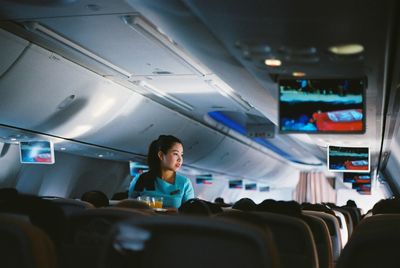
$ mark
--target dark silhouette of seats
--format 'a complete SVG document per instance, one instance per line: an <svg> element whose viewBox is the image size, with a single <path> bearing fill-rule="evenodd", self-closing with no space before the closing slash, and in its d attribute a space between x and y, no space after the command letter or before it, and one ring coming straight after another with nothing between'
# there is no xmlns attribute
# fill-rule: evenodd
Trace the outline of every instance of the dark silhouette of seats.
<svg viewBox="0 0 400 268"><path fill-rule="evenodd" d="M356 268L361 267L365 268L380 267L399 267L398 255L400 251L400 214L381 214L368 217L362 220L353 233L352 237L348 242L341 255L336 268Z"/></svg>
<svg viewBox="0 0 400 268"><path fill-rule="evenodd" d="M323 220L325 223L328 229L332 245L332 250L333 258L334 262L336 262L340 255L342 248L342 244L341 240L340 229L338 221L336 217L330 214L320 211L305 210L302 212L306 215L309 215L317 217Z"/></svg>
<svg viewBox="0 0 400 268"><path fill-rule="evenodd" d="M313 236L309 227L304 221L296 217L266 212L251 212L235 211L225 211L217 216L234 219L244 222L249 222L259 225L259 227L267 227L271 232L278 251L281 267L319 267L318 258Z"/></svg>
<svg viewBox="0 0 400 268"><path fill-rule="evenodd" d="M62 245L60 256L62 267L67 268L69 267L74 268L83 268L98 267L99 256L110 231L115 223L131 218L148 216L150 214L144 211L123 208L109 207L107 208L99 208L86 210L73 214L69 217L67 233L63 244Z"/></svg>
<svg viewBox="0 0 400 268"><path fill-rule="evenodd" d="M218 220L214 218L181 216L177 217L166 216L160 217L137 218L116 225L106 247L104 258L100 263L101 268L143 267L150 268L162 267L169 268L184 268L188 267L195 268L213 267L226 268L256 268L277 267L276 258L271 250L270 239L257 229L247 225L245 229L243 224Z"/></svg>
<svg viewBox="0 0 400 268"><path fill-rule="evenodd" d="M89 202L90 203L97 208L110 206L109 205L109 200L107 196L102 191L92 190L94 191L89 191L82 194L81 199L83 201Z"/></svg>
<svg viewBox="0 0 400 268"><path fill-rule="evenodd" d="M333 257L333 252L332 243L327 225L323 220L317 217L310 215L302 215L301 218L303 220L307 223L311 230L313 235L318 255L319 267L333 268L334 264Z"/></svg>
<svg viewBox="0 0 400 268"><path fill-rule="evenodd" d="M58 245L63 239L66 227L66 215L62 209L50 201L42 199L36 196L21 194L0 197L0 213L6 213L18 215L23 215L27 216L32 224L40 228L47 233L55 244Z"/></svg>
<svg viewBox="0 0 400 268"><path fill-rule="evenodd" d="M349 206L342 206L341 208L345 209L346 210L350 213L352 219L353 225L353 231L361 220L361 216L360 212L357 207Z"/></svg>
<svg viewBox="0 0 400 268"><path fill-rule="evenodd" d="M72 214L91 208L95 208L92 204L85 201L75 200L76 199L58 198L45 198L43 199L49 200L54 204L62 209L64 213L67 217Z"/></svg>
<svg viewBox="0 0 400 268"><path fill-rule="evenodd" d="M234 203L232 207L234 209L240 210L243 211L255 211L257 208L257 206L254 201L248 198L241 198L241 199Z"/></svg>
<svg viewBox="0 0 400 268"><path fill-rule="evenodd" d="M210 216L214 214L220 213L223 211L221 207L219 205L203 200L197 198L193 198L188 200L181 205L178 210L180 214L191 215L206 216Z"/></svg>
<svg viewBox="0 0 400 268"><path fill-rule="evenodd" d="M301 208L300 204L294 201L276 201L271 199L267 199L260 203L257 207L258 211L262 211L266 212L282 214L285 215L295 217L304 221L309 227L312 233L315 244L317 249L318 257L318 262L320 267L333 267L333 261L332 244L330 238L329 231L324 221L316 217L308 215L303 214Z"/></svg>
<svg viewBox="0 0 400 268"><path fill-rule="evenodd" d="M332 209L340 212L344 215L346 222L346 224L348 232L349 239L353 231L353 226L354 226L352 218L350 212L346 209L339 207L335 207Z"/></svg>
<svg viewBox="0 0 400 268"><path fill-rule="evenodd" d="M0 259L2 268L58 268L56 254L53 243L47 235L40 229L24 221L19 220L19 219L3 215L0 215Z"/></svg>

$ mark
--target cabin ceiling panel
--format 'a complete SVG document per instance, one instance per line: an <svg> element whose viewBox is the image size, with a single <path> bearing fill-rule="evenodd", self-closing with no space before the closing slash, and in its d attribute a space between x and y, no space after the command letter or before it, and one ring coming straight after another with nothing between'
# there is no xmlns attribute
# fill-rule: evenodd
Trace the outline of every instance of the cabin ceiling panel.
<svg viewBox="0 0 400 268"><path fill-rule="evenodd" d="M193 56L198 59L211 70L213 74L229 86L251 104L272 122L277 123L278 114L277 111L277 90L266 91L263 85L260 81L256 81L252 75L228 52L221 42L180 0L168 1L148 0L128 0L127 2L136 10L142 14L156 25L162 25L163 31ZM267 86L272 86L274 90L276 85L271 83Z"/></svg>
<svg viewBox="0 0 400 268"><path fill-rule="evenodd" d="M291 76L293 71L304 71L309 77L368 76L368 87L366 91L367 127L366 133L361 135L310 135L312 140L328 140L332 142L345 143L349 146L360 142L370 147L373 153L379 152L382 129L382 110L384 83L384 73L386 61L384 52L387 48L388 30L393 22L394 1L390 0L378 2L374 1L340 1L329 9L320 1L299 2L287 1L230 1L226 2L189 0L171 1L162 5L156 0L129 0L128 2L137 10L157 24L162 24L166 32L205 63L217 75L244 97L273 122L277 123L278 119L277 97L278 89L275 79L280 75ZM250 47L270 49L264 56L284 57L284 66L278 68L266 67L261 56L256 63L251 56L247 58L240 47L244 40ZM329 46L347 43L361 43L364 47L364 54L349 57L341 57L328 54ZM300 54L304 47L317 52L318 62L292 61L287 52L293 51ZM315 144L307 144L309 151L318 157L329 142L319 142ZM189 24L193 25L190 31L181 25ZM220 56L210 57L216 50ZM378 159L374 156L372 165L376 164ZM214 51L206 51L205 44ZM201 38L205 42L192 42Z"/></svg>
<svg viewBox="0 0 400 268"><path fill-rule="evenodd" d="M123 15L102 15L100 16L66 17L60 18L42 19L36 20L42 25L61 35L76 44L97 55L99 55L107 61L133 75L147 75L168 74L191 75L196 73L176 56L160 44L144 35L131 27L123 21Z"/></svg>
<svg viewBox="0 0 400 268"><path fill-rule="evenodd" d="M0 59L0 77L5 73L18 58L22 54L24 50L29 44L29 42L10 33L0 29L0 52L1 50Z"/></svg>

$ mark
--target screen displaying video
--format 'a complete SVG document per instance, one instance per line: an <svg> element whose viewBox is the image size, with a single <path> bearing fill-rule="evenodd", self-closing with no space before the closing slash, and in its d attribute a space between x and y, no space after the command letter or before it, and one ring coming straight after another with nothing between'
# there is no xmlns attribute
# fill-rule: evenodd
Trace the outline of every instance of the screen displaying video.
<svg viewBox="0 0 400 268"><path fill-rule="evenodd" d="M330 171L343 172L351 171L352 172L370 172L370 164L369 147L348 147L328 146L328 153L327 157L328 161L328 167Z"/></svg>
<svg viewBox="0 0 400 268"><path fill-rule="evenodd" d="M135 176L140 175L148 171L148 166L144 164L136 162L129 162L130 170L130 175L133 177L137 177Z"/></svg>
<svg viewBox="0 0 400 268"><path fill-rule="evenodd" d="M257 184L255 183L247 183L249 184L245 184L245 190L257 190Z"/></svg>
<svg viewBox="0 0 400 268"><path fill-rule="evenodd" d="M21 141L19 145L20 147L20 162L26 164L54 164L55 161L54 154L53 144L48 141Z"/></svg>
<svg viewBox="0 0 400 268"><path fill-rule="evenodd" d="M343 182L350 183L371 183L371 177L370 173L350 173L347 172L343 173Z"/></svg>
<svg viewBox="0 0 400 268"><path fill-rule="evenodd" d="M353 183L352 185L352 189L354 189L359 193L365 195L371 195L371 183Z"/></svg>
<svg viewBox="0 0 400 268"><path fill-rule="evenodd" d="M213 180L212 174L202 174L204 175L200 175L196 176L196 184L200 184L211 185Z"/></svg>
<svg viewBox="0 0 400 268"><path fill-rule="evenodd" d="M229 183L229 188L232 189L242 189L243 187L243 180L230 180Z"/></svg>
<svg viewBox="0 0 400 268"><path fill-rule="evenodd" d="M269 192L270 190L270 186L260 186L259 189L260 192Z"/></svg>
<svg viewBox="0 0 400 268"><path fill-rule="evenodd" d="M281 133L333 133L337 134L342 133L365 133L365 107L364 92L366 81L365 79L281 79L279 82L279 127Z"/></svg>

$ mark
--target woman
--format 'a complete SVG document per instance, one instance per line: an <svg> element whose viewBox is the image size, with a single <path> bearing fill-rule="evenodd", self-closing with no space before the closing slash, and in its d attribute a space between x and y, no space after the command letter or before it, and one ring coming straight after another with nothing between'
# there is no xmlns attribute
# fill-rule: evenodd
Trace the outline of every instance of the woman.
<svg viewBox="0 0 400 268"><path fill-rule="evenodd" d="M136 176L132 181L129 188L129 197L134 198L140 195L159 197L163 197L163 207L167 208L171 207L176 208L180 207L182 203L194 197L194 192L193 187L189 179L175 172L183 165L183 146L181 141L176 137L169 135L161 135L158 139L153 141L150 145L147 158L149 169L149 171L143 174Z"/></svg>

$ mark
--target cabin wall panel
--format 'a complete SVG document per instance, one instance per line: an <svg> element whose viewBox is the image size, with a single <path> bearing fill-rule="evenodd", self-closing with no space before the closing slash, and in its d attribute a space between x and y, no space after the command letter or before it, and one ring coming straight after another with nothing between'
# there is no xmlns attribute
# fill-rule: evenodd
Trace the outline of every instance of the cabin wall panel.
<svg viewBox="0 0 400 268"><path fill-rule="evenodd" d="M56 152L55 157L55 163L51 165L35 164L21 164L19 160L19 149L18 145L12 145L5 156L0 158L0 163L2 167L0 170L0 188L7 187L11 187L16 188L19 192L28 194L44 196L54 196L70 198L80 198L85 191L94 190L98 190L103 191L110 199L115 191L121 191L120 188L126 178L129 171L129 164L124 162L118 162L85 157L64 153Z"/></svg>
<svg viewBox="0 0 400 268"><path fill-rule="evenodd" d="M19 160L20 156L19 155L19 149L18 145L10 145L6 152L2 150L5 150L4 146L5 144L0 142L1 146L2 151L4 155L0 157L0 188L4 188L8 187L15 188L17 183L18 174L22 166Z"/></svg>
<svg viewBox="0 0 400 268"><path fill-rule="evenodd" d="M400 171L400 164L398 160L394 155L390 155L385 168L385 173L388 173L390 178L392 178L392 181L398 192L400 189L400 175L399 177Z"/></svg>

